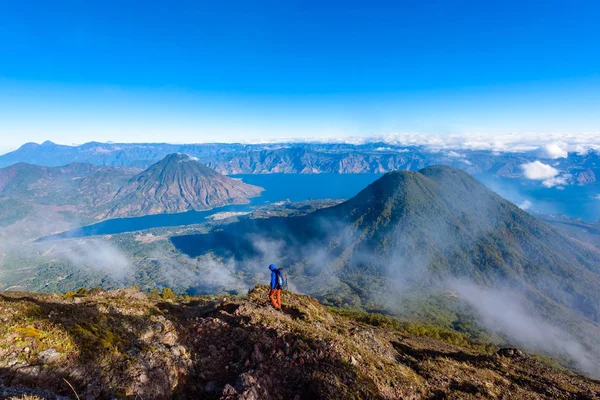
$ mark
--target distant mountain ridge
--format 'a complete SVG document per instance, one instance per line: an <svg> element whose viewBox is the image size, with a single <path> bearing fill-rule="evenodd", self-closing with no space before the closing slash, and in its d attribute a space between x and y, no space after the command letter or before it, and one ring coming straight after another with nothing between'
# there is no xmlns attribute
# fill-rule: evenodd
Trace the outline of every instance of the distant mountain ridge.
<svg viewBox="0 0 600 400"><path fill-rule="evenodd" d="M540 155L535 152L511 153L500 154L485 150L433 151L421 146L401 146L380 142L362 144L320 143L231 144L217 143L177 145L160 143L106 143L92 142L77 146L66 146L45 142L41 144L29 143L10 153L0 156L0 167L22 162L47 166L59 166L74 162L84 162L97 165L128 166L145 169L172 153L181 153L194 157L207 166L223 174L302 173L383 173L395 170L418 170L431 165L448 165L473 173L487 173L509 177L519 177L523 175L522 164L540 159ZM562 171L573 176L573 184L592 184L600 174L600 156L598 152L591 151L583 155L572 153L567 158L557 160L549 159L544 162L554 165Z"/></svg>

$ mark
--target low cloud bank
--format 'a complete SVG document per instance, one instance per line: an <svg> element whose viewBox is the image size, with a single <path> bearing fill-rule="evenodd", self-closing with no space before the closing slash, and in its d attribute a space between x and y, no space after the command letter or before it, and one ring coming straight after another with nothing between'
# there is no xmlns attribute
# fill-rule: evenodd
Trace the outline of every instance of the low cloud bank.
<svg viewBox="0 0 600 400"><path fill-rule="evenodd" d="M117 281L121 281L130 276L132 272L131 264L125 253L112 244L106 241L98 239L87 240L83 239L77 240L68 240L57 242L52 249L52 253L71 262L75 266L79 268L92 270L102 272L107 274Z"/></svg>
<svg viewBox="0 0 600 400"><path fill-rule="evenodd" d="M595 377L600 377L600 367L591 354L570 334L542 320L526 310L523 306L525 302L518 294L505 290L482 287L467 281L456 280L449 283L454 290L475 309L486 328L494 332L505 335L513 342L524 347L535 350L540 350L553 355L573 360L581 371Z"/></svg>
<svg viewBox="0 0 600 400"><path fill-rule="evenodd" d="M485 150L497 153L517 153L532 152L541 158L555 159L567 157L568 153L586 154L591 150L600 150L600 132L584 132L571 134L549 133L513 133L493 135L489 134L439 134L417 133L397 133L360 137L325 137L285 138L251 141L247 143L344 143L357 145L376 142L383 142L391 145L424 147L432 151L451 150L457 151L462 150Z"/></svg>

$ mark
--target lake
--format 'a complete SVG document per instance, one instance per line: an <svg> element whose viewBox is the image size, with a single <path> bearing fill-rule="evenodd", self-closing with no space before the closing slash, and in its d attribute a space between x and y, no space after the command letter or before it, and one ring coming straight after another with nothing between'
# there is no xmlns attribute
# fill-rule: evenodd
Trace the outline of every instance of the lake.
<svg viewBox="0 0 600 400"><path fill-rule="evenodd" d="M571 218L579 218L586 221L596 221L600 219L600 184L578 185L570 185L548 188L539 183L530 180L514 178L505 178L488 175L475 175L478 180L503 197L528 211L546 214L564 215Z"/></svg>
<svg viewBox="0 0 600 400"><path fill-rule="evenodd" d="M163 214L132 218L114 219L75 229L56 235L50 236L44 239L73 238L130 232L161 227L192 225L201 223L214 214L224 212L241 212L250 211L254 207L286 200L293 202L320 199L346 199L352 197L382 175L378 174L258 174L256 175L237 175L232 177L241 179L245 182L265 188L262 196L252 199L249 204L224 206L204 211L192 211L176 214ZM573 185L562 188L546 188L538 183L521 179L512 179L486 175L476 175L477 179L502 196L528 210L550 214L561 214L574 218L580 218L586 220L600 220L600 199L596 198L600 192L598 185L577 186Z"/></svg>
<svg viewBox="0 0 600 400"><path fill-rule="evenodd" d="M252 199L249 204L225 206L203 211L190 211L185 213L152 215L141 217L112 219L91 225L78 228L62 233L44 238L44 240L70 238L76 238L100 235L117 234L154 228L197 224L205 222L207 218L217 213L226 212L240 212L249 211L254 207L286 200L293 202L321 199L346 199L352 197L382 175L378 174L262 174L260 175L236 175L231 177L241 179L245 182L265 189L262 196Z"/></svg>

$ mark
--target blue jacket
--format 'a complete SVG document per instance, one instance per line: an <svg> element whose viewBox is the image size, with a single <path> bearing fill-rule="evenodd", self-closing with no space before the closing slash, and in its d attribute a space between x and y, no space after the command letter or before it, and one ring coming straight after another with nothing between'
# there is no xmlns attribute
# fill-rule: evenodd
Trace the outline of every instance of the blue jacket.
<svg viewBox="0 0 600 400"><path fill-rule="evenodd" d="M279 272L273 263L269 267L269 268L271 271L271 288L272 290L277 288L277 276Z"/></svg>

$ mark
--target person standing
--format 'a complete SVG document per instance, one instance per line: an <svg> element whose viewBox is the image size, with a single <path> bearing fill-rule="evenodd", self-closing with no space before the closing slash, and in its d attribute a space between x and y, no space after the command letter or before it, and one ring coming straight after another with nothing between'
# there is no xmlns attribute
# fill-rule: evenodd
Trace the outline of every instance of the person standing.
<svg viewBox="0 0 600 400"><path fill-rule="evenodd" d="M281 300L281 292L283 279L280 270L276 268L274 264L270 264L269 268L271 272L271 289L269 293L269 298L274 308L280 311L282 307Z"/></svg>

